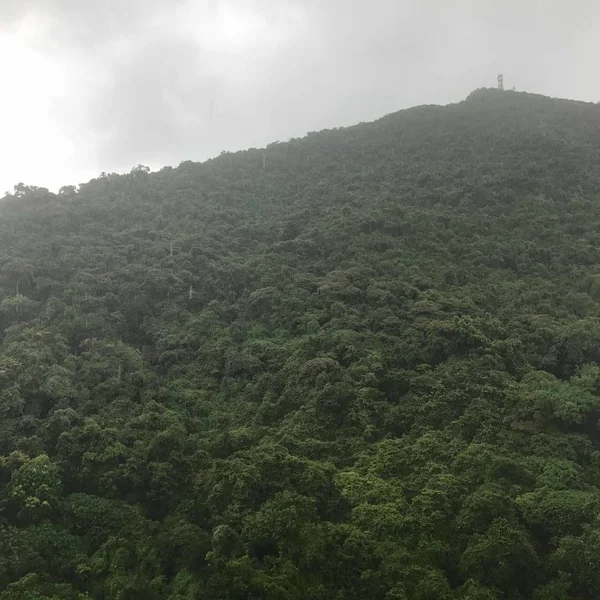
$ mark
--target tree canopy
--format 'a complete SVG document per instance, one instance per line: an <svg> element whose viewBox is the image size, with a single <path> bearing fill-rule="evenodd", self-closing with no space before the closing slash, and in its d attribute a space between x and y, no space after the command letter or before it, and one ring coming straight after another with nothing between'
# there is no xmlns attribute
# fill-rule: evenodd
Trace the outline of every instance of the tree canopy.
<svg viewBox="0 0 600 600"><path fill-rule="evenodd" d="M600 106L533 95L483 89L455 105L417 107L352 127L311 133L305 137L152 173L141 165L126 175L107 174L57 193L21 184L0 202L0 600L211 600L395 600L596 599L600 591Z"/></svg>

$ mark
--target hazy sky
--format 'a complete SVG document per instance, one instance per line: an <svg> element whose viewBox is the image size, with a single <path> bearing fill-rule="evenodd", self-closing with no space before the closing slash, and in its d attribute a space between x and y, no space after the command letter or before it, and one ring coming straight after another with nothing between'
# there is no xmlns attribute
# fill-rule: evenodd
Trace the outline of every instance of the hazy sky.
<svg viewBox="0 0 600 600"><path fill-rule="evenodd" d="M20 181L53 189L87 180L103 171L126 171L142 163L153 168L186 160L203 160L222 151L256 147L321 129L352 124L417 104L444 104L461 100L474 88L495 85L497 72L504 71L506 86L533 92L592 101L600 101L600 0L273 0L0 0L0 194Z"/></svg>

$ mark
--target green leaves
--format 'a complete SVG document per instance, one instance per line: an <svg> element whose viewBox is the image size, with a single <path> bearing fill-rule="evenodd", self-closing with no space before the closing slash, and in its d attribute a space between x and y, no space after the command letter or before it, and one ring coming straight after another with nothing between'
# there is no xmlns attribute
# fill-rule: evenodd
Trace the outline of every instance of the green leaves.
<svg viewBox="0 0 600 600"><path fill-rule="evenodd" d="M126 175L108 174L57 194L22 184L3 202L0 223L0 598L81 600L82 595L109 600L280 600L590 599L599 597L597 519L600 484L600 225L599 114L595 106L479 89L461 104L406 110L375 122L326 132L153 173L140 165Z"/></svg>
<svg viewBox="0 0 600 600"><path fill-rule="evenodd" d="M594 519L600 505L600 495L596 492L589 492L578 490L555 490L541 489L519 496L516 500L528 525L532 528L540 527L552 537L556 539L564 536L581 534L583 527Z"/></svg>
<svg viewBox="0 0 600 600"><path fill-rule="evenodd" d="M61 486L60 471L45 454L31 459L25 458L24 462L12 475L7 490L9 501L18 512L18 517L26 522L35 522L51 516L57 511L61 495Z"/></svg>
<svg viewBox="0 0 600 600"><path fill-rule="evenodd" d="M460 558L460 569L465 579L473 578L482 583L506 592L513 590L521 590L525 591L533 588L538 574L539 561L529 535L520 527L504 518L498 518L493 521L485 533L474 535Z"/></svg>
<svg viewBox="0 0 600 600"><path fill-rule="evenodd" d="M528 374L523 381L524 396L523 401L523 409L534 414L537 419L558 420L567 425L581 425L590 417L597 418L600 414L600 397L595 394L599 379L598 366L583 368L580 374L572 378L570 382L560 381L547 373L540 372Z"/></svg>
<svg viewBox="0 0 600 600"><path fill-rule="evenodd" d="M17 581L8 585L0 594L0 600L85 600L90 597L87 594L81 593L68 584L59 584L55 583L49 578L33 573L29 573Z"/></svg>

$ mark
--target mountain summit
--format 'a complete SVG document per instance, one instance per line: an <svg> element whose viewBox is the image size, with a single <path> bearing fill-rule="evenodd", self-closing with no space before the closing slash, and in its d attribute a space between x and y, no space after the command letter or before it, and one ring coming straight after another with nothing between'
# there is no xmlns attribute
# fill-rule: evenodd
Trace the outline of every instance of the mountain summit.
<svg viewBox="0 0 600 600"><path fill-rule="evenodd" d="M522 93L483 89L454 105L417 107L352 127L311 133L305 137L152 173L141 165L124 176L109 174L55 194L20 184L0 204L0 599L300 600L595 599L600 591L600 106Z"/></svg>

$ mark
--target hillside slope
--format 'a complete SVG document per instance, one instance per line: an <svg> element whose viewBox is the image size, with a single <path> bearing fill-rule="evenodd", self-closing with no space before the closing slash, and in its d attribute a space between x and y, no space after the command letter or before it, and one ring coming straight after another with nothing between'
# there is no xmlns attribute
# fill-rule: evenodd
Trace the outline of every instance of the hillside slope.
<svg viewBox="0 0 600 600"><path fill-rule="evenodd" d="M417 107L349 128L313 133L307 137L150 173L141 166L125 176L107 175L56 194L21 185L0 206L0 600L30 599L169 599L276 600L593 599L600 591L600 106L519 93L477 90L463 102L445 107Z"/></svg>

